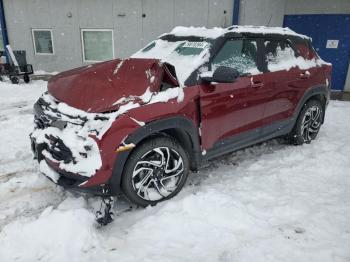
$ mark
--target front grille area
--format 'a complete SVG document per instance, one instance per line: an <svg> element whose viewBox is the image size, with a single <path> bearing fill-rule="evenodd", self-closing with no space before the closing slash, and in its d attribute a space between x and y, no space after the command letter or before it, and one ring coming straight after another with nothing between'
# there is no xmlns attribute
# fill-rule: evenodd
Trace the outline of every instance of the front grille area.
<svg viewBox="0 0 350 262"><path fill-rule="evenodd" d="M44 115L40 115L42 116L35 115L34 118L34 123L35 123L37 128L42 129L43 129L50 126L50 122L52 122Z"/></svg>
<svg viewBox="0 0 350 262"><path fill-rule="evenodd" d="M65 172L66 176L71 178L75 175L80 175L84 177L92 177L100 167L102 163L99 148L95 140L90 135L99 136L99 130L95 129L103 126L100 121L106 121L105 124L110 119L103 114L87 113L68 107L70 106L63 103L61 109L59 106L60 102L56 100L50 94L45 93L34 105L35 125L34 129L30 136L34 144L33 149L37 156L38 161L45 160L48 164L51 160L52 168L58 173Z"/></svg>
<svg viewBox="0 0 350 262"><path fill-rule="evenodd" d="M71 150L65 145L61 139L52 135L45 135L46 139L50 142L47 146L47 151L51 154L54 159L58 161L62 161L66 164L71 162L75 163L75 159L74 158Z"/></svg>

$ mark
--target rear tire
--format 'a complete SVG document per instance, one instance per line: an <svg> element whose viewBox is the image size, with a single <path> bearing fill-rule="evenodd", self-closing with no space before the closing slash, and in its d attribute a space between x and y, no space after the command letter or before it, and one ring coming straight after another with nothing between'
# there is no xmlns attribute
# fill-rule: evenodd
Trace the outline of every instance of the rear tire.
<svg viewBox="0 0 350 262"><path fill-rule="evenodd" d="M189 172L189 162L187 153L184 150L175 140L169 137L157 137L149 140L139 145L131 154L125 166L122 178L122 189L126 197L132 202L140 206L145 207L149 205L154 205L162 201L167 200L173 197L181 190L185 183Z"/></svg>
<svg viewBox="0 0 350 262"><path fill-rule="evenodd" d="M304 143L309 143L316 138L322 124L323 113L324 115L322 104L317 100L310 100L305 104L300 113L294 127L292 131L288 137L288 141L292 144L297 145L301 145Z"/></svg>

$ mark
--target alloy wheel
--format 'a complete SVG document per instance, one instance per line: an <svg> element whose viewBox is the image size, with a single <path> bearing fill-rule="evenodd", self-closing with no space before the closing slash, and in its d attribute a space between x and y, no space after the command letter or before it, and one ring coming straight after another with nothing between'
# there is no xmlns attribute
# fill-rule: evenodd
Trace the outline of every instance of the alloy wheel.
<svg viewBox="0 0 350 262"><path fill-rule="evenodd" d="M132 176L132 186L138 196L147 201L158 201L171 195L177 188L181 180L184 173L184 166L183 159L177 151L168 147L157 147L145 153L135 165Z"/></svg>
<svg viewBox="0 0 350 262"><path fill-rule="evenodd" d="M307 109L304 115L301 126L301 134L304 141L305 142L309 142L315 138L320 128L321 124L321 109L317 106L311 106L311 107Z"/></svg>

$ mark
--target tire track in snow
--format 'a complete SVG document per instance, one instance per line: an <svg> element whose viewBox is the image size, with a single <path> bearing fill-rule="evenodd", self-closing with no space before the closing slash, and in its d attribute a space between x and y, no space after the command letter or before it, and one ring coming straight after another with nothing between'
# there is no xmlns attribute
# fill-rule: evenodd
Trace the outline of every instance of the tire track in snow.
<svg viewBox="0 0 350 262"><path fill-rule="evenodd" d="M14 177L19 178L27 174L28 173L37 171L36 170L36 168L30 168L28 169L27 169L16 171L11 172L3 174L0 175L0 183L5 183L9 181L10 179ZM0 164L2 164L1 162Z"/></svg>
<svg viewBox="0 0 350 262"><path fill-rule="evenodd" d="M61 195L53 191L54 187L52 186L42 186L44 187L28 188L22 189L18 191L16 190L12 192L8 193L4 196L0 196L0 203L4 203L4 207L0 205L0 213L7 210L13 206L18 202L26 200L30 200L34 199L38 198L42 198L43 193L46 199L49 199L49 201L43 201L43 203L35 207L31 207L16 209L12 210L15 212L5 216L5 218L1 218L0 223L0 232L2 231L3 227L15 221L19 221L24 218L36 218L47 208L51 206L55 208L63 201L67 198L65 195ZM26 204L29 205L29 203Z"/></svg>

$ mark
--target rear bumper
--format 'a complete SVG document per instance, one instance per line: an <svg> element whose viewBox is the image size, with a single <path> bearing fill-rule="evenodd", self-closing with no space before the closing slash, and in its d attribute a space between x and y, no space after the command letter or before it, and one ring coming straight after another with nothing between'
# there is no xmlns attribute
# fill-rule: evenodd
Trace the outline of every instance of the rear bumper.
<svg viewBox="0 0 350 262"><path fill-rule="evenodd" d="M44 156L43 151L47 149L47 145L45 143L37 144L35 139L31 138L31 148L35 158L39 163L39 171L54 183L68 190L76 192L89 194L101 196L110 196L110 190L108 185L99 185L87 187L82 186L88 181L90 177L81 176L81 175L68 172L59 168L59 163L56 163L49 159Z"/></svg>

